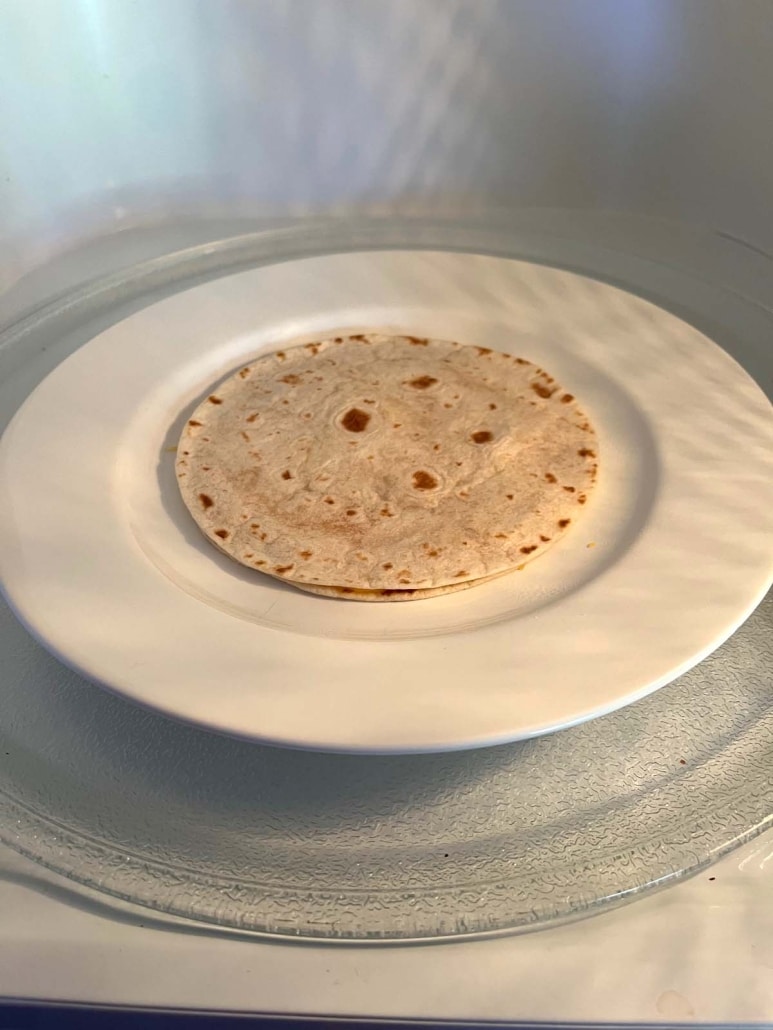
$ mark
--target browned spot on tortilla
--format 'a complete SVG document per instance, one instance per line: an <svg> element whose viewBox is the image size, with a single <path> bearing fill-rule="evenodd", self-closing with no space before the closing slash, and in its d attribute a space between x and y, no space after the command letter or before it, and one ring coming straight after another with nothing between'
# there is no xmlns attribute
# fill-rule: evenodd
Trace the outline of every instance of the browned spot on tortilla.
<svg viewBox="0 0 773 1030"><path fill-rule="evenodd" d="M342 426L347 430L351 432L362 432L367 426L371 418L370 414L363 411L357 408L351 408L341 419Z"/></svg>
<svg viewBox="0 0 773 1030"><path fill-rule="evenodd" d="M364 398L363 403L370 405L376 404L374 403L376 402L372 399L365 399Z"/></svg>
<svg viewBox="0 0 773 1030"><path fill-rule="evenodd" d="M222 399L214 395L210 395L208 398L209 402L216 405L223 404Z"/></svg>
<svg viewBox="0 0 773 1030"><path fill-rule="evenodd" d="M409 385L416 389L423 390L427 389L434 384L438 382L436 378L429 375L423 375L409 381Z"/></svg>
<svg viewBox="0 0 773 1030"><path fill-rule="evenodd" d="M489 409L491 410L495 410L497 409L497 405L496 404L492 402L493 403L489 403Z"/></svg>
<svg viewBox="0 0 773 1030"><path fill-rule="evenodd" d="M481 444L489 442L493 439L493 433L488 430L479 430L471 434L471 439L477 444Z"/></svg>
<svg viewBox="0 0 773 1030"><path fill-rule="evenodd" d="M531 384L532 390L539 396L546 399L551 397L555 391L550 389L542 384L536 382Z"/></svg>
<svg viewBox="0 0 773 1030"><path fill-rule="evenodd" d="M444 408L449 409L453 407L453 405L449 402L445 402L444 404Z"/></svg>
<svg viewBox="0 0 773 1030"><path fill-rule="evenodd" d="M481 357L491 353L491 349L489 348L477 346L476 349Z"/></svg>
<svg viewBox="0 0 773 1030"><path fill-rule="evenodd" d="M190 452L186 450L183 450L182 453L184 456L188 456Z"/></svg>
<svg viewBox="0 0 773 1030"><path fill-rule="evenodd" d="M191 419L190 421L189 419L188 425L194 427L199 427L203 424L202 423L196 420Z"/></svg>
<svg viewBox="0 0 773 1030"><path fill-rule="evenodd" d="M557 478L554 474L550 473L546 473L544 478L550 483L554 483L553 484L557 482Z"/></svg>
<svg viewBox="0 0 773 1030"><path fill-rule="evenodd" d="M432 549L427 552L428 557L435 557L439 556L439 551L436 549Z"/></svg>
<svg viewBox="0 0 773 1030"><path fill-rule="evenodd" d="M436 478L424 470L418 470L413 473L413 482L414 488L422 490L427 490L435 488L437 486L437 482Z"/></svg>
<svg viewBox="0 0 773 1030"><path fill-rule="evenodd" d="M384 563L381 567L385 570L389 570L393 568L393 564L391 563Z"/></svg>
<svg viewBox="0 0 773 1030"><path fill-rule="evenodd" d="M463 577L468 575L467 571L465 570L461 570L455 574L454 578L458 578Z"/></svg>
<svg viewBox="0 0 773 1030"><path fill-rule="evenodd" d="M352 334L350 338L350 339L355 340L361 341L365 340L365 335L363 334Z"/></svg>
<svg viewBox="0 0 773 1030"><path fill-rule="evenodd" d="M528 546L520 547L520 552L524 554L529 554L536 550L538 545L532 545Z"/></svg>
<svg viewBox="0 0 773 1030"><path fill-rule="evenodd" d="M203 466L202 464L201 468L203 471L207 471L211 470L211 466Z"/></svg>
<svg viewBox="0 0 773 1030"><path fill-rule="evenodd" d="M306 560L307 560L312 557L313 554L314 553L308 550L304 550L304 551L299 552L300 557L301 557Z"/></svg>
<svg viewBox="0 0 773 1030"><path fill-rule="evenodd" d="M305 345L306 349L310 350L313 355L316 355L320 349L318 344L314 343L310 343Z"/></svg>
<svg viewBox="0 0 773 1030"><path fill-rule="evenodd" d="M267 533L262 531L259 535L261 541L265 541L267 538Z"/></svg>
<svg viewBox="0 0 773 1030"><path fill-rule="evenodd" d="M281 361L285 361L286 355L284 351L277 351L276 354L277 359Z"/></svg>
<svg viewBox="0 0 773 1030"><path fill-rule="evenodd" d="M545 543L549 542L551 538L541 534L540 537L540 541L544 543Z"/></svg>
<svg viewBox="0 0 773 1030"><path fill-rule="evenodd" d="M288 470L287 469L283 471L282 476L283 479L286 480L292 479L293 477L292 473Z"/></svg>
<svg viewBox="0 0 773 1030"><path fill-rule="evenodd" d="M249 375L251 370L249 367L244 367L246 368L241 369L239 373L240 378L244 379L245 378Z"/></svg>
<svg viewBox="0 0 773 1030"><path fill-rule="evenodd" d="M435 451L439 451L441 449L441 445L438 443L437 443L433 446L433 450Z"/></svg>
<svg viewBox="0 0 773 1030"><path fill-rule="evenodd" d="M507 494L506 496L508 500L512 500L514 499L514 495L512 494Z"/></svg>
<svg viewBox="0 0 773 1030"><path fill-rule="evenodd" d="M230 534L228 530L224 529L214 530L214 535L215 535L224 540L228 538Z"/></svg>
<svg viewBox="0 0 773 1030"><path fill-rule="evenodd" d="M266 560L257 560L254 564L257 566L262 566L266 564Z"/></svg>
<svg viewBox="0 0 773 1030"><path fill-rule="evenodd" d="M574 396L569 393L565 393L561 398L561 402L566 404L570 403L574 400Z"/></svg>
<svg viewBox="0 0 773 1030"><path fill-rule="evenodd" d="M254 423L258 417L260 417L258 412L256 412L246 417L245 421L249 423Z"/></svg>
<svg viewBox="0 0 773 1030"><path fill-rule="evenodd" d="M203 508L207 509L213 506L214 502L210 496L204 493L199 493L199 499Z"/></svg>
<svg viewBox="0 0 773 1030"><path fill-rule="evenodd" d="M347 509L345 513L346 515L350 517L356 515L357 513L356 509Z"/></svg>
<svg viewBox="0 0 773 1030"><path fill-rule="evenodd" d="M575 487L573 486L563 486L563 489L567 492L574 493L575 491Z"/></svg>
<svg viewBox="0 0 773 1030"><path fill-rule="evenodd" d="M413 345L418 346L428 346L428 338L421 338L414 336L408 336L407 338L409 342Z"/></svg>
<svg viewBox="0 0 773 1030"><path fill-rule="evenodd" d="M558 521L558 525L560 528L564 528L569 525L571 520L567 518L565 518Z"/></svg>
<svg viewBox="0 0 773 1030"><path fill-rule="evenodd" d="M248 434L244 431L240 431L241 436L246 442L250 442L250 438Z"/></svg>
<svg viewBox="0 0 773 1030"><path fill-rule="evenodd" d="M331 497L324 497L324 502L330 505L334 504L335 502L333 498Z"/></svg>
<svg viewBox="0 0 773 1030"><path fill-rule="evenodd" d="M587 498L585 494L580 494L578 498L578 503L582 505L586 503Z"/></svg>
<svg viewBox="0 0 773 1030"><path fill-rule="evenodd" d="M397 581L402 584L410 584L410 579L406 578L401 578Z"/></svg>
<svg viewBox="0 0 773 1030"><path fill-rule="evenodd" d="M301 381L301 377L294 373L290 373L280 378L280 381L287 384L291 385L295 385Z"/></svg>
<svg viewBox="0 0 773 1030"><path fill-rule="evenodd" d="M579 456L586 457L590 457L595 458L596 456L594 451L588 448L582 448L577 452Z"/></svg>
<svg viewBox="0 0 773 1030"><path fill-rule="evenodd" d="M495 538L500 539L505 539L507 538L507 534L500 532L501 533L494 534Z"/></svg>
<svg viewBox="0 0 773 1030"><path fill-rule="evenodd" d="M294 568L294 564L288 564L290 565L278 566L274 567L274 572L279 574L283 574L290 571Z"/></svg>
<svg viewBox="0 0 773 1030"><path fill-rule="evenodd" d="M386 507L385 507L381 509L380 514L384 517L394 517L394 514Z"/></svg>

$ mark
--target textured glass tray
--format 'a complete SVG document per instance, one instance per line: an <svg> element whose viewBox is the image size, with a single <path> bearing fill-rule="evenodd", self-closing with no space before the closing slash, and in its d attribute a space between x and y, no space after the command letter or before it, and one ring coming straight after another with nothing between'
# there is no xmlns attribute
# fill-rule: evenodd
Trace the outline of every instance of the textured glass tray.
<svg viewBox="0 0 773 1030"><path fill-rule="evenodd" d="M406 940L523 929L587 913L688 874L773 822L773 600L769 599L722 649L677 682L624 711L542 739L474 752L399 758L334 756L272 749L212 735L144 711L76 677L35 645L6 608L0 614L3 665L0 677L0 835L11 846L80 883L158 910L242 930L333 939ZM160 295L207 276L270 260L370 245L449 247L548 260L618 282L657 300L662 266L601 247L502 226L390 225L364 227L321 226L248 236L165 257L70 293L6 333L0 351L0 403L4 422L46 370L99 328ZM773 316L727 290L722 305L733 325L711 325L713 337L726 346L773 326ZM701 296L716 302L718 288L672 267L667 282L682 302L679 313L700 325Z"/></svg>

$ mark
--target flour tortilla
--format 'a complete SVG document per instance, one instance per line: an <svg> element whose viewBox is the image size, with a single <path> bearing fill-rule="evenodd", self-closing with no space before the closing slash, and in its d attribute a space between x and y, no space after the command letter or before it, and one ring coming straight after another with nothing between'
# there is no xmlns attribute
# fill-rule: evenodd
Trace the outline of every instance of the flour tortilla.
<svg viewBox="0 0 773 1030"><path fill-rule="evenodd" d="M177 456L177 475L184 501L206 536L236 561L299 585L373 590L430 589L474 581L512 569L542 554L581 516L594 484L598 465L595 431L573 397L546 373L527 360L487 349L432 339L370 334L331 339L261 356L217 386L195 410L183 430Z"/></svg>
<svg viewBox="0 0 773 1030"><path fill-rule="evenodd" d="M309 593L346 600L374 602L399 602L419 600L448 594L471 588L508 574L510 569L503 573L439 587L395 590L381 589L362 589L334 586L312 585L290 581L295 586Z"/></svg>

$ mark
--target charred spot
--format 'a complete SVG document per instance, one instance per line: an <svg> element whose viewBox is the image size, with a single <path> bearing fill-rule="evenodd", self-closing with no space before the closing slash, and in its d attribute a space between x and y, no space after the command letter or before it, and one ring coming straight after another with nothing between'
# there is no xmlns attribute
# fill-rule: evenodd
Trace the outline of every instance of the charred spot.
<svg viewBox="0 0 773 1030"><path fill-rule="evenodd" d="M571 520L568 518L563 518L565 519L560 519L558 522L558 526L561 528L565 528L570 524Z"/></svg>
<svg viewBox="0 0 773 1030"><path fill-rule="evenodd" d="M544 478L545 478L547 482L554 484L557 482L557 478L554 474L550 473L546 473Z"/></svg>
<svg viewBox="0 0 773 1030"><path fill-rule="evenodd" d="M551 538L541 534L540 537L540 541L544 543L550 542Z"/></svg>
<svg viewBox="0 0 773 1030"><path fill-rule="evenodd" d="M402 424L400 423L393 423L393 429L397 429L401 427Z"/></svg>
<svg viewBox="0 0 773 1030"><path fill-rule="evenodd" d="M374 403L376 402L372 399L365 399L364 398L363 403L370 405L376 404Z"/></svg>
<svg viewBox="0 0 773 1030"><path fill-rule="evenodd" d="M357 513L356 509L347 509L345 513L347 517L348 516L351 517L356 515Z"/></svg>
<svg viewBox="0 0 773 1030"><path fill-rule="evenodd" d="M244 431L240 431L241 436L245 441L249 443L250 442L250 438L248 434Z"/></svg>
<svg viewBox="0 0 773 1030"><path fill-rule="evenodd" d="M388 571L392 569L394 564L390 563L384 563L382 566L383 569Z"/></svg>
<svg viewBox="0 0 773 1030"><path fill-rule="evenodd" d="M546 399L550 398L555 391L548 388L541 383L535 383L530 384L532 389L539 397Z"/></svg>
<svg viewBox="0 0 773 1030"><path fill-rule="evenodd" d="M211 467L209 466L203 466L202 464L201 468L203 471L207 471L211 470Z"/></svg>
<svg viewBox="0 0 773 1030"><path fill-rule="evenodd" d="M428 472L424 470L418 470L413 473L413 484L415 489L426 490L435 488L438 484L437 479Z"/></svg>
<svg viewBox="0 0 773 1030"><path fill-rule="evenodd" d="M581 493L578 497L578 504L582 505L586 503L587 499L586 495Z"/></svg>
<svg viewBox="0 0 773 1030"><path fill-rule="evenodd" d="M445 402L444 404L444 408L449 409L453 407L453 405L449 402Z"/></svg>
<svg viewBox="0 0 773 1030"><path fill-rule="evenodd" d="M538 545L532 545L528 546L520 547L520 552L524 554L529 554L536 550Z"/></svg>
<svg viewBox="0 0 773 1030"><path fill-rule="evenodd" d="M565 393L561 398L561 402L565 404L571 403L574 400L574 396L569 393Z"/></svg>
<svg viewBox="0 0 773 1030"><path fill-rule="evenodd" d="M341 424L347 431L355 433L363 432L367 426L371 418L370 414L358 408L350 408L341 419Z"/></svg>
<svg viewBox="0 0 773 1030"><path fill-rule="evenodd" d="M310 343L305 345L306 349L307 349L314 355L318 354L319 348L319 344L314 343Z"/></svg>
<svg viewBox="0 0 773 1030"><path fill-rule="evenodd" d="M575 487L571 486L563 486L563 490L567 492L574 493L575 491Z"/></svg>
<svg viewBox="0 0 773 1030"><path fill-rule="evenodd" d="M253 563L257 566L262 566L266 564L266 560L258 560Z"/></svg>
<svg viewBox="0 0 773 1030"><path fill-rule="evenodd" d="M440 552L436 549L430 549L427 553L428 558L429 557L438 557Z"/></svg>
<svg viewBox="0 0 773 1030"><path fill-rule="evenodd" d="M410 343L415 346L428 346L428 339L414 336L408 336L407 338Z"/></svg>
<svg viewBox="0 0 773 1030"><path fill-rule="evenodd" d="M528 365L529 363L527 360L519 357L517 357L513 359L517 364L522 365Z"/></svg>
<svg viewBox="0 0 773 1030"><path fill-rule="evenodd" d="M364 341L365 339L365 335L363 334L355 334L351 335L350 339L360 341Z"/></svg>
<svg viewBox="0 0 773 1030"><path fill-rule="evenodd" d="M471 434L471 439L477 444L483 444L489 442L493 439L493 433L488 430L478 430Z"/></svg>
<svg viewBox="0 0 773 1030"><path fill-rule="evenodd" d="M460 578L468 575L468 572L465 570L461 570L455 574L454 578Z"/></svg>
<svg viewBox="0 0 773 1030"><path fill-rule="evenodd" d="M353 594L354 592L354 588L348 587L341 587L340 589L342 594Z"/></svg>
<svg viewBox="0 0 773 1030"><path fill-rule="evenodd" d="M281 361L285 361L286 355L284 351L277 351L276 354L277 359Z"/></svg>
<svg viewBox="0 0 773 1030"><path fill-rule="evenodd" d="M290 571L294 568L294 564L290 563L292 564L282 566L278 566L274 567L274 572L278 574L283 574Z"/></svg>
<svg viewBox="0 0 773 1030"><path fill-rule="evenodd" d="M240 378L244 379L245 378L250 374L251 370L249 367L244 367L246 368L241 369L239 373Z"/></svg>
<svg viewBox="0 0 773 1030"><path fill-rule="evenodd" d="M484 356L491 353L491 349L489 348L477 346L476 349L478 352L479 356Z"/></svg>
<svg viewBox="0 0 773 1030"><path fill-rule="evenodd" d="M210 496L204 493L199 493L199 500L202 506L205 510L213 506L214 502Z"/></svg>
<svg viewBox="0 0 773 1030"><path fill-rule="evenodd" d="M211 394L208 398L209 402L215 405L219 405L223 403L221 398Z"/></svg>
<svg viewBox="0 0 773 1030"><path fill-rule="evenodd" d="M490 410L495 410L497 409L497 405L493 402L488 405Z"/></svg>
<svg viewBox="0 0 773 1030"><path fill-rule="evenodd" d="M230 535L228 530L224 529L219 529L214 531L214 535L224 540L226 540Z"/></svg>
<svg viewBox="0 0 773 1030"><path fill-rule="evenodd" d="M506 496L508 500L513 500L514 498L514 494L507 494Z"/></svg>
<svg viewBox="0 0 773 1030"><path fill-rule="evenodd" d="M426 374L409 381L408 385L419 390L425 390L439 381L436 378Z"/></svg>
<svg viewBox="0 0 773 1030"><path fill-rule="evenodd" d="M386 507L381 509L380 513L382 517L394 517L394 513L393 513Z"/></svg>
<svg viewBox="0 0 773 1030"><path fill-rule="evenodd" d="M505 539L507 538L507 534L503 533L504 532L500 532L493 535L497 539Z"/></svg>
<svg viewBox="0 0 773 1030"><path fill-rule="evenodd" d="M300 376L294 373L290 373L282 377L280 381L289 385L297 385L301 380Z"/></svg>
<svg viewBox="0 0 773 1030"><path fill-rule="evenodd" d="M596 456L595 452L591 449L587 448L582 448L577 451L579 456L584 457L588 457L595 458Z"/></svg>
<svg viewBox="0 0 773 1030"><path fill-rule="evenodd" d="M258 417L260 417L258 412L256 412L246 417L245 421L249 423L254 423Z"/></svg>
<svg viewBox="0 0 773 1030"><path fill-rule="evenodd" d="M441 445L438 443L436 443L433 447L433 451L438 451L441 449Z"/></svg>
<svg viewBox="0 0 773 1030"><path fill-rule="evenodd" d="M287 469L282 472L282 479L285 480L289 480L293 478L291 471Z"/></svg>
<svg viewBox="0 0 773 1030"><path fill-rule="evenodd" d="M331 505L335 504L334 498L330 497L326 497L323 499L325 503Z"/></svg>
<svg viewBox="0 0 773 1030"><path fill-rule="evenodd" d="M194 427L199 427L203 424L202 423L196 420L191 419L190 421L189 419L188 425Z"/></svg>
<svg viewBox="0 0 773 1030"><path fill-rule="evenodd" d="M410 584L410 579L406 578L401 578L397 581L402 584Z"/></svg>
<svg viewBox="0 0 773 1030"><path fill-rule="evenodd" d="M303 551L299 552L299 556L304 559L307 560L312 557L313 554L314 553L308 550Z"/></svg>

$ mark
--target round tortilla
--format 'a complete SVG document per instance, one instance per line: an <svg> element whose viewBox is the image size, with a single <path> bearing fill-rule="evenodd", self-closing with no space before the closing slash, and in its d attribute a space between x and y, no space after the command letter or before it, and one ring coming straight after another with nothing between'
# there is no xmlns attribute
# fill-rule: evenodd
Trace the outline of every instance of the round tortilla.
<svg viewBox="0 0 773 1030"><path fill-rule="evenodd" d="M513 570L506 570L505 572L459 583L438 587L394 590L386 589L362 589L324 585L313 585L290 581L286 581L306 592L346 600L374 602L398 602L419 600L456 592L474 587L508 574Z"/></svg>
<svg viewBox="0 0 773 1030"><path fill-rule="evenodd" d="M327 340L261 356L219 385L195 410L181 434L176 473L185 502L206 537L237 561L297 584L376 590L429 589L481 579L510 569L540 555L578 519L593 487L597 468L596 433L574 399L549 374L522 358L484 348L431 339L370 334Z"/></svg>

